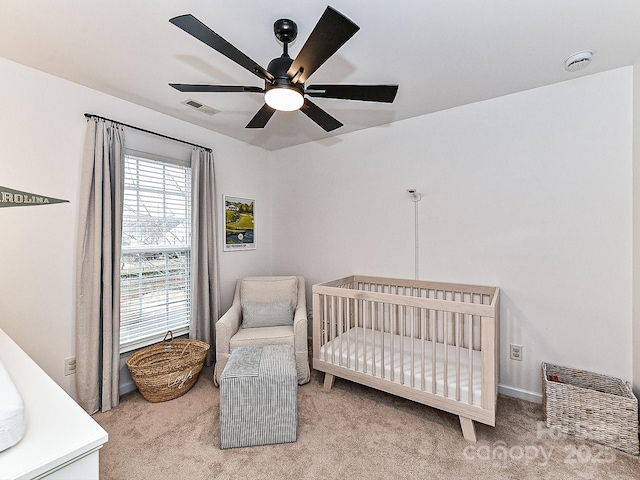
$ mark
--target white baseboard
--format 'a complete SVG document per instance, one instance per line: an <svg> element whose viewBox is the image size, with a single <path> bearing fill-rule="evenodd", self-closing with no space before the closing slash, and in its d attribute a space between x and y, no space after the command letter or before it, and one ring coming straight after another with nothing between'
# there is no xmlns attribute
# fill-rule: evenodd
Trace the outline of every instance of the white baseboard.
<svg viewBox="0 0 640 480"><path fill-rule="evenodd" d="M119 395L123 395L137 389L137 388L136 384L132 381L131 382L121 383L119 386Z"/></svg>
<svg viewBox="0 0 640 480"><path fill-rule="evenodd" d="M121 356L120 365L119 393L121 395L123 395L137 389L137 387L129 372L128 368L126 365L126 359L130 354L126 354Z"/></svg>
<svg viewBox="0 0 640 480"><path fill-rule="evenodd" d="M542 395L539 393L501 384L498 389L499 394L532 402L540 404L542 403ZM120 396L137 389L137 387L133 381L121 382L119 389Z"/></svg>
<svg viewBox="0 0 640 480"><path fill-rule="evenodd" d="M499 384L498 389L499 394L524 400L540 404L542 403L542 394L511 386Z"/></svg>

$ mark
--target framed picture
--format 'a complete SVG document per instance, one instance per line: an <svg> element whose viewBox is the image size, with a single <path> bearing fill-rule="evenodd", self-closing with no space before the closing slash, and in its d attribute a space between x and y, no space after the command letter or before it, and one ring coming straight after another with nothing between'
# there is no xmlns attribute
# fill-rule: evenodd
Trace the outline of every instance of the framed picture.
<svg viewBox="0 0 640 480"><path fill-rule="evenodd" d="M254 228L255 224L254 209L256 200L248 198L227 195L223 195L224 215L225 221L224 244L224 251L234 251L256 249L255 234Z"/></svg>

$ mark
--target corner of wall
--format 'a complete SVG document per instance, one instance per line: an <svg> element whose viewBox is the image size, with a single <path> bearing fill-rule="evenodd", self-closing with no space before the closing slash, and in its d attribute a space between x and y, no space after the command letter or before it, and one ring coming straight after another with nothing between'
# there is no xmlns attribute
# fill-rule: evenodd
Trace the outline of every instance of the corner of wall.
<svg viewBox="0 0 640 480"><path fill-rule="evenodd" d="M633 194L632 205L632 331L632 359L633 389L636 396L640 396L640 214L640 167L640 57L633 66L633 81L632 140L633 144L632 157L632 190Z"/></svg>

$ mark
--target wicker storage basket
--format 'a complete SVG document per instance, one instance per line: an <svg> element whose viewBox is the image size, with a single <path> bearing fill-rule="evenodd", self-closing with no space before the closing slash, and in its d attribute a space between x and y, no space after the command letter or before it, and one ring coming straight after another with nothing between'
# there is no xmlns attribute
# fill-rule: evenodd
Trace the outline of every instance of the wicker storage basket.
<svg viewBox="0 0 640 480"><path fill-rule="evenodd" d="M621 379L604 375L551 364L542 363L543 405L547 427L557 427L564 433L603 444L634 455L639 455L638 420L638 401L631 389L631 385Z"/></svg>
<svg viewBox="0 0 640 480"><path fill-rule="evenodd" d="M176 398L186 393L196 382L210 347L207 343L197 340L173 339L173 333L168 331L162 342L144 348L130 355L126 362L128 368L135 383L143 397L150 402L162 402Z"/></svg>

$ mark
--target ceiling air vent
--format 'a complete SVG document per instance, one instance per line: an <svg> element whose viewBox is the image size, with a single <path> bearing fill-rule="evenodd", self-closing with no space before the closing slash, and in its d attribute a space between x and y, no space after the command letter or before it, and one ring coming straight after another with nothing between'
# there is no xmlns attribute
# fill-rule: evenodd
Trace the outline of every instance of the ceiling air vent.
<svg viewBox="0 0 640 480"><path fill-rule="evenodd" d="M181 103L195 109L210 116L215 114L219 112L219 111L209 106L203 104L195 100L191 99L187 99L187 100Z"/></svg>

